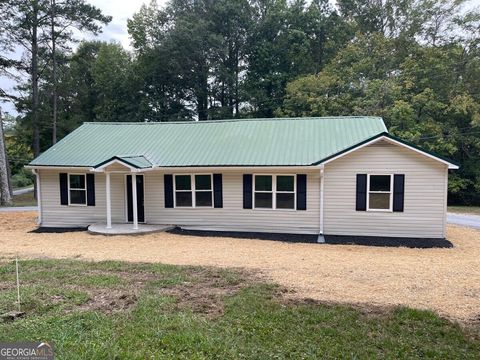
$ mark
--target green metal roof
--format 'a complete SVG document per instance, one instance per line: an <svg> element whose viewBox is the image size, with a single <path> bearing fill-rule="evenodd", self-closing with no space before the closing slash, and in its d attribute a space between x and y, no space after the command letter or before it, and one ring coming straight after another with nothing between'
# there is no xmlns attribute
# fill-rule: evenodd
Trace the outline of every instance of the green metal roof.
<svg viewBox="0 0 480 360"><path fill-rule="evenodd" d="M31 166L69 166L94 167L116 157L139 168L149 167L226 166L299 166L312 165L374 136L387 131L382 119L378 117L318 117L314 118L284 118L228 120L189 122L139 123L85 123L31 162Z"/></svg>

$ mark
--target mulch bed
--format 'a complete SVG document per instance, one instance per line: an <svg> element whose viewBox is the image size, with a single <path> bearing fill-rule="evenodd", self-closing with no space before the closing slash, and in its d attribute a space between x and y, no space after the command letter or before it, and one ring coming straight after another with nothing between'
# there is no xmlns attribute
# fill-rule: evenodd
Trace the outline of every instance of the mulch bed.
<svg viewBox="0 0 480 360"><path fill-rule="evenodd" d="M296 234L272 233L248 232L215 231L191 230L183 229L178 227L166 232L173 234L200 237L228 237L240 239L245 239L268 240L289 242L298 243L317 243L318 235Z"/></svg>
<svg viewBox="0 0 480 360"><path fill-rule="evenodd" d="M445 239L425 238L409 238L387 237L357 236L349 236L325 235L325 243L335 245L361 245L368 246L391 247L424 248L452 248L453 244L449 241ZM212 231L194 230L183 229L178 227L167 232L180 235L203 237L228 237L242 239L250 239L279 241L295 243L317 243L318 235L296 234L272 233L246 232Z"/></svg>

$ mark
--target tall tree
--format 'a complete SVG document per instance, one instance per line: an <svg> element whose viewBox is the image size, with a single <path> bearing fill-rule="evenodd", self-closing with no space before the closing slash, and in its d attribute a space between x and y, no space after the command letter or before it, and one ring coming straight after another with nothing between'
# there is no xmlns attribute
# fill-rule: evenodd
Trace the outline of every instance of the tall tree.
<svg viewBox="0 0 480 360"><path fill-rule="evenodd" d="M99 9L88 4L83 0L70 0L66 1L50 0L50 50L51 54L52 70L52 142L56 144L57 138L57 46L67 47L73 40L71 28L74 28L80 31L87 31L93 34L98 34L101 30L103 25L111 21L111 17L103 15Z"/></svg>
<svg viewBox="0 0 480 360"><path fill-rule="evenodd" d="M79 29L95 32L100 30L100 23L108 23L111 18L103 16L99 9L88 4L83 0L71 0L63 2L54 2L50 0L9 0L3 3L2 8L4 15L8 20L5 25L6 32L2 35L8 38L12 44L23 47L26 52L27 63L25 67L30 77L30 91L31 105L29 111L31 115L33 134L33 149L36 157L40 152L40 126L39 114L40 110L39 85L43 69L39 67L40 57L47 52L49 40L56 44L61 35L65 42L73 40L71 28L75 27ZM55 30L58 25L59 31Z"/></svg>
<svg viewBox="0 0 480 360"><path fill-rule="evenodd" d="M11 203L12 198L9 173L8 166L8 161L5 143L3 123L3 118L1 108L0 109L0 205L7 205Z"/></svg>
<svg viewBox="0 0 480 360"><path fill-rule="evenodd" d="M138 110L138 103L136 100L136 91L133 86L135 83L133 76L133 68L130 54L121 47L121 45L113 43L105 44L100 45L97 56L91 70L91 74L93 79L94 88L97 94L96 103L93 109L95 113L95 119L99 121L137 121Z"/></svg>
<svg viewBox="0 0 480 360"><path fill-rule="evenodd" d="M248 48L248 68L246 72L246 86L247 97L250 103L252 112L255 116L272 117L277 109L281 106L287 83L302 75L318 72L349 39L353 35L346 24L326 1L314 1L309 5L303 0L288 2L284 0L254 0L253 4L255 11L254 20L255 24L249 35Z"/></svg>
<svg viewBox="0 0 480 360"><path fill-rule="evenodd" d="M247 53L247 40L248 34L253 26L252 17L253 10L247 0L221 0L216 1L211 13L212 21L212 31L219 36L219 40L217 58L213 60L212 71L211 70L213 79L210 97L210 106L209 113L212 118L230 118L234 116L240 116L240 107L242 100L242 88L243 74L247 66L246 51Z"/></svg>
<svg viewBox="0 0 480 360"><path fill-rule="evenodd" d="M477 35L467 36L465 31L459 31L455 37L427 43L420 35L410 39L407 52L398 46L398 39L379 32L359 34L318 74L300 78L287 84L287 92L280 115L287 116L335 115L378 115L384 118L391 132L426 148L457 160L462 164L460 170L450 175L449 189L451 201L480 204L480 166L480 140L480 92L478 78L480 67L478 26L480 18L472 13L457 13L452 18L456 26L475 30ZM418 35L424 33L420 28Z"/></svg>

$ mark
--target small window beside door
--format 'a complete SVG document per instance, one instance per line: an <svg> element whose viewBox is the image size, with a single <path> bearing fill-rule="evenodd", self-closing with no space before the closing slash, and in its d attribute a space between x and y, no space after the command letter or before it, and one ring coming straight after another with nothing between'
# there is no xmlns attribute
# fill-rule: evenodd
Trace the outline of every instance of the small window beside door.
<svg viewBox="0 0 480 360"><path fill-rule="evenodd" d="M68 183L69 205L87 205L87 197L86 178L86 174L69 174Z"/></svg>

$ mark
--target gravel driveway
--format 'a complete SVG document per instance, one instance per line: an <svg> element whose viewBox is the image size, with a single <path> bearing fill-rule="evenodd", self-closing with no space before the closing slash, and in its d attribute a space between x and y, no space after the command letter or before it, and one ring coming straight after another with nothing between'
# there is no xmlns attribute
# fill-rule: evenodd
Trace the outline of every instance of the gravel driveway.
<svg viewBox="0 0 480 360"><path fill-rule="evenodd" d="M1 213L0 218L0 256L11 257L18 255L25 258L74 258L94 260L120 260L140 262L158 262L185 265L199 265L229 267L240 267L253 270L278 283L294 290L290 296L314 298L322 301L384 306L401 305L434 310L447 317L462 321L480 321L480 230L449 226L448 238L456 247L449 249L425 249L387 248L347 245L333 245L277 242L273 241L214 237L200 237L161 233L138 236L124 236L106 237L83 232L56 234L48 233L29 233L35 226L35 213Z"/></svg>

